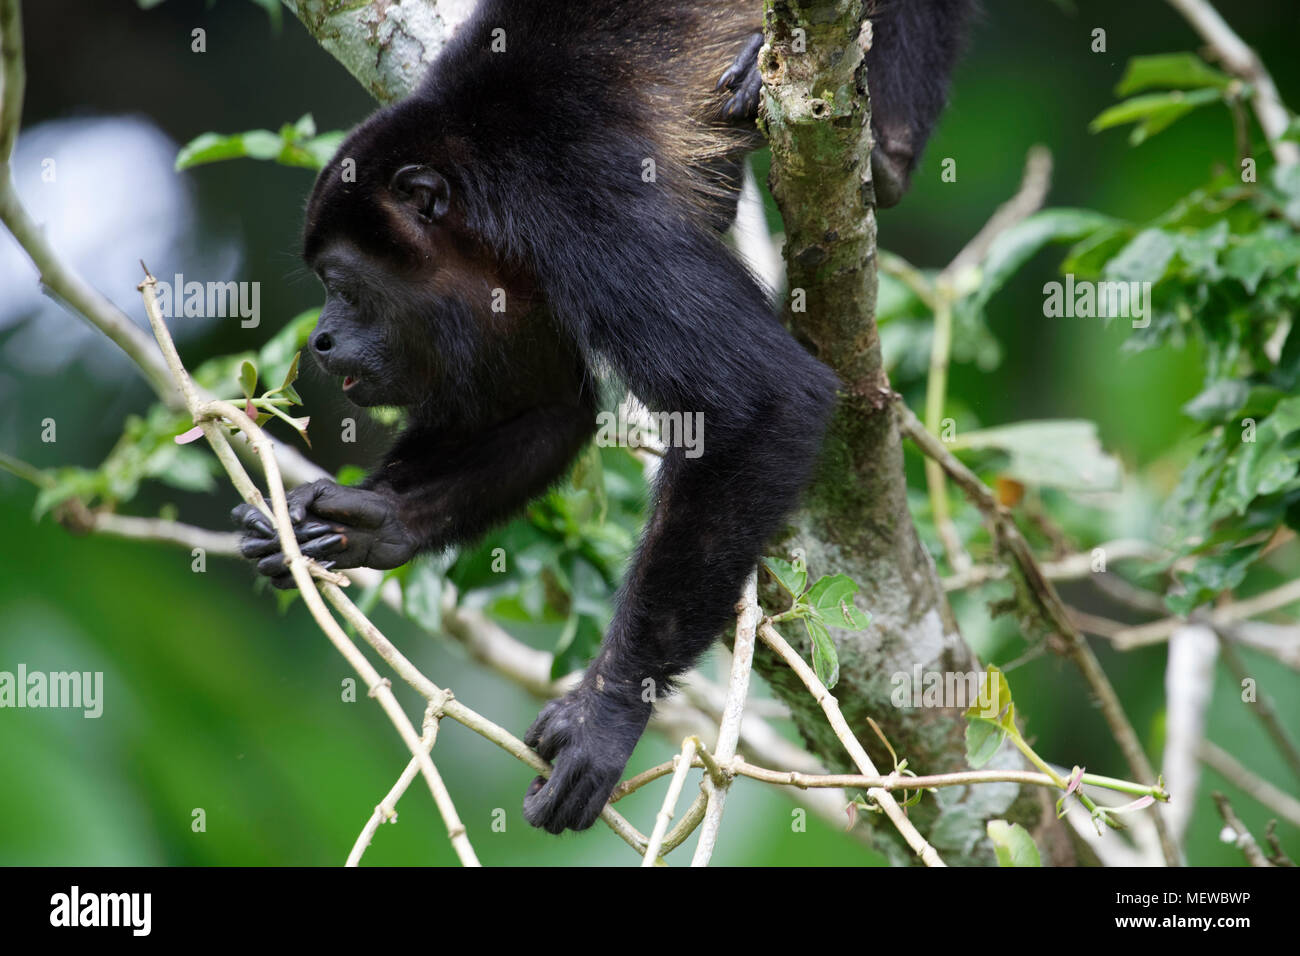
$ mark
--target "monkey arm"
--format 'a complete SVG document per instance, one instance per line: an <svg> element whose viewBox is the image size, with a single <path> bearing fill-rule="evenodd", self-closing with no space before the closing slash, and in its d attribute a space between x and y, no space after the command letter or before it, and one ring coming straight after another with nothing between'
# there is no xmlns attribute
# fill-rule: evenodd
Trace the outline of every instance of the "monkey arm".
<svg viewBox="0 0 1300 956"><path fill-rule="evenodd" d="M718 240L698 227L683 229L667 205L648 203L619 234L594 221L575 231L588 240L592 267L572 300L560 303L555 314L571 318L571 334L588 349L605 357L651 410L703 414L702 455L672 446L658 475L655 506L624 584L603 647L576 691L546 706L524 739L556 767L549 780L535 779L523 807L528 821L552 832L589 827L599 814L647 723L654 701L713 641L734 615L743 582L793 506L812 471L837 384L833 374L798 345L777 320L759 287Z"/></svg>
<svg viewBox="0 0 1300 956"><path fill-rule="evenodd" d="M415 426L402 436L382 466L357 487L341 486L327 478L290 492L290 515L304 554L342 568L356 567L395 568L422 552L473 539L503 521L561 477L594 429L594 414L590 404L542 406L477 434L448 437ZM246 529L240 552L279 588L294 587L279 542L262 513L243 504L234 510L233 518Z"/></svg>
<svg viewBox="0 0 1300 956"><path fill-rule="evenodd" d="M472 540L510 517L560 479L596 429L594 405L584 400L578 404L541 406L468 438L442 439L414 428L402 437L381 466L360 487L392 494L400 522L418 538L424 551Z"/></svg>

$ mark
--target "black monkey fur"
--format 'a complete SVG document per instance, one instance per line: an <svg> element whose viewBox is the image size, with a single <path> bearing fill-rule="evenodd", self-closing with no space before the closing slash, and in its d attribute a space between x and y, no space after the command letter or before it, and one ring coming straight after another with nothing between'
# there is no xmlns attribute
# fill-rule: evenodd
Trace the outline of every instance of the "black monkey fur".
<svg viewBox="0 0 1300 956"><path fill-rule="evenodd" d="M325 372L344 378L344 392L356 405L406 405L410 424L380 466L356 489L319 481L290 493L291 515L304 553L340 567L396 567L418 553L473 539L512 515L562 477L595 430L594 361L609 368L654 411L704 413L704 455L693 459L672 447L658 470L654 508L623 585L603 647L576 690L546 706L525 737L555 768L550 780L535 779L524 800L526 819L552 832L587 828L598 818L649 718L655 694L666 693L731 620L743 582L810 477L838 386L834 375L793 340L774 314L762 290L717 234L734 216L737 160L754 145L760 0L483 0L410 97L378 112L351 134L318 180L308 207L304 254L329 293L310 347ZM897 199L938 115L972 0L892 0L872 4L876 41L867 61L880 158L874 163L880 200ZM294 586L275 536L261 514L242 505L234 515L247 529L242 549L278 587Z"/></svg>

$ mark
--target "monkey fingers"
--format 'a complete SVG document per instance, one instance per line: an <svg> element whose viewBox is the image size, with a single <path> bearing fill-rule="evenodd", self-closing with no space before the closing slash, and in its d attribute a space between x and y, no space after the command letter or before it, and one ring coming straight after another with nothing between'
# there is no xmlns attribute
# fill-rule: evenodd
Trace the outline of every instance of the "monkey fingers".
<svg viewBox="0 0 1300 956"><path fill-rule="evenodd" d="M301 546L300 550L306 556L318 560L339 554L348 548L347 536L339 534L332 534L310 540ZM275 578L289 573L285 555L279 550L277 542L275 551L269 553L257 562L257 571L265 576Z"/></svg>
<svg viewBox="0 0 1300 956"><path fill-rule="evenodd" d="M385 495L371 490L341 486L332 482L314 484L314 493L306 503L307 510L314 516L360 528L377 529L392 517L393 504Z"/></svg>
<svg viewBox="0 0 1300 956"><path fill-rule="evenodd" d="M726 119L756 118L762 81L758 66L758 54L764 42L763 32L757 32L747 40L746 44L728 69L723 73L716 86L719 91L726 89L733 93L724 106L721 115Z"/></svg>
<svg viewBox="0 0 1300 956"><path fill-rule="evenodd" d="M562 833L565 829L584 830L594 824L607 802L610 793L619 780L619 771L595 774L590 767L571 759L559 762L549 779L538 777L531 783L524 801L524 814L529 823L553 834Z"/></svg>

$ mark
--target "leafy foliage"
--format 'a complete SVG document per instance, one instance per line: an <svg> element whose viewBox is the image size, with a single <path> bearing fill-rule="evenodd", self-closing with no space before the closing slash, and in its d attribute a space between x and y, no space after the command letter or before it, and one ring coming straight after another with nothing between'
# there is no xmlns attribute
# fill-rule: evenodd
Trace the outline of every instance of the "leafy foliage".
<svg viewBox="0 0 1300 956"><path fill-rule="evenodd" d="M838 653L830 632L832 628L851 631L863 631L870 623L870 616L854 605L853 600L860 587L846 575L836 574L821 577L809 588L805 557L801 552L795 554L793 562L771 556L763 559L764 566L792 600L790 609L773 617L774 621L797 619L803 623L812 646L812 661L816 675L828 689L833 688L839 679Z"/></svg>
<svg viewBox="0 0 1300 956"><path fill-rule="evenodd" d="M275 161L283 165L318 170L324 167L337 150L346 134L340 130L318 134L312 114L306 114L295 123L282 125L278 132L262 129L233 134L203 133L181 148L174 166L179 171L215 162L239 158Z"/></svg>
<svg viewBox="0 0 1300 956"><path fill-rule="evenodd" d="M965 278L954 299L953 361L995 366L998 351L985 318L997 295L1038 254L1053 244L1068 244L1060 268L1067 297L1077 288L1090 294L1104 283L1129 283L1146 309L1135 320L1124 349L1188 348L1204 365L1203 390L1182 409L1195 435L1183 474L1159 512L1158 540L1169 556L1149 571L1174 575L1165 601L1173 612L1184 613L1248 583L1249 572L1280 528L1300 528L1300 335L1295 326L1300 304L1300 167L1269 165L1267 148L1241 156L1238 170L1220 172L1151 221L1136 222L1082 209L1045 209L997 236L973 276ZM1042 503L1038 491L1056 488L1068 494L1092 494L1126 487L1118 460L1103 451L1095 425L1085 421L1028 421L981 429L971 410L956 409L963 427L945 441L998 483L1031 490L1030 502ZM1099 115L1091 126L1097 132L1131 124L1134 145L1149 140L1198 107L1219 103L1232 111L1243 128L1249 87L1187 52L1133 58L1115 91L1125 99ZM882 341L893 380L904 388L928 375L930 323L928 305L897 278L885 277L879 294ZM986 535L959 511L957 523L970 528L970 547L991 547ZM939 540L923 504L918 515L927 539ZM1300 138L1300 123L1287 134Z"/></svg>

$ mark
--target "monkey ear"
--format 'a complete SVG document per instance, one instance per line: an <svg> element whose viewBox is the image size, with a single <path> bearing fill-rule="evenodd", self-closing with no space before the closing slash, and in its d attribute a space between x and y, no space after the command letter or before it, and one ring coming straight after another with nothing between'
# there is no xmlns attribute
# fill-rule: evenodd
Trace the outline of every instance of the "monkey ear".
<svg viewBox="0 0 1300 956"><path fill-rule="evenodd" d="M397 198L414 210L424 220L432 222L444 216L448 210L450 202L450 185L446 178L429 166L410 165L401 168L394 174L389 187Z"/></svg>

